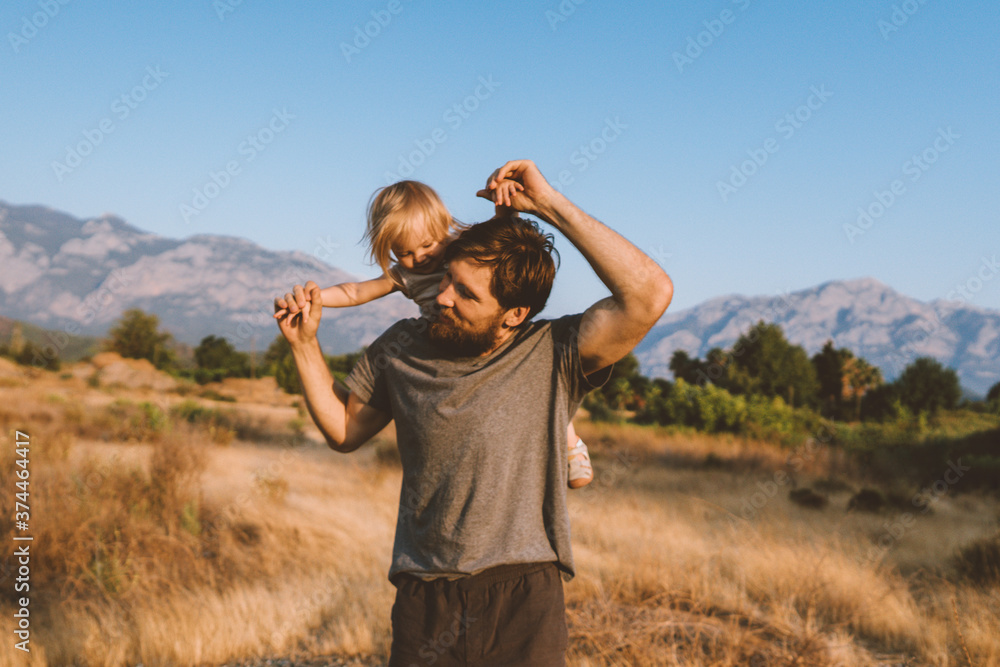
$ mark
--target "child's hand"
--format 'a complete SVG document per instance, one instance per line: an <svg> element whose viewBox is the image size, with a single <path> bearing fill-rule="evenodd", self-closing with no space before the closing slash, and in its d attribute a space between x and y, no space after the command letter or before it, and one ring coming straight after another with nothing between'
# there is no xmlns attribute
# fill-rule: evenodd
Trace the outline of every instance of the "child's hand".
<svg viewBox="0 0 1000 667"><path fill-rule="evenodd" d="M523 185L512 180L506 179L497 184L497 186L492 192L492 199L498 208L511 208L511 201L517 192L525 190Z"/></svg>
<svg viewBox="0 0 1000 667"><path fill-rule="evenodd" d="M290 292L285 294L283 297L279 297L274 300L275 308L274 318L280 320L289 313L296 314L304 310L305 304L312 300L312 291L300 290L294 294ZM304 316L308 321L308 315Z"/></svg>
<svg viewBox="0 0 1000 667"><path fill-rule="evenodd" d="M512 200L518 192L523 191L524 187L521 184L509 179L506 179L499 182L495 189L478 191L477 195L495 203L495 217L512 214L516 216L518 211L511 206Z"/></svg>

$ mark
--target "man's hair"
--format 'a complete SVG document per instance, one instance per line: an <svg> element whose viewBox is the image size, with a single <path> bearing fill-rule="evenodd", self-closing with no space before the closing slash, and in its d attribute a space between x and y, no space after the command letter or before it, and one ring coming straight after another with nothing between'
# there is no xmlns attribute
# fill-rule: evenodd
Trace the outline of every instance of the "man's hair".
<svg viewBox="0 0 1000 667"><path fill-rule="evenodd" d="M467 228L445 250L445 261L450 262L456 259L468 259L481 266L492 268L490 291L503 310L521 307L529 308L526 322L543 309L549 296L557 268L553 256L558 260L558 253L554 248L552 235L541 231L536 223L513 215L494 218Z"/></svg>
<svg viewBox="0 0 1000 667"><path fill-rule="evenodd" d="M461 230L464 226L452 217L436 192L428 186L418 181L400 181L377 190L372 196L368 206L365 239L369 245L370 258L387 273L391 263L391 246L406 236L421 218L428 234L436 241L444 241L448 236Z"/></svg>

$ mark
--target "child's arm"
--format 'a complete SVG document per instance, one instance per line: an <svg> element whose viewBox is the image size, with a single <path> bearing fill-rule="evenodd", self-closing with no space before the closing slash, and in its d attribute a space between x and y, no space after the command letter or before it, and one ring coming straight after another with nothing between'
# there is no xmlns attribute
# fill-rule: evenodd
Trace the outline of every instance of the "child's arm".
<svg viewBox="0 0 1000 667"><path fill-rule="evenodd" d="M398 288L386 274L378 278L361 282L344 283L328 287L321 290L323 307L346 307L360 305L385 296ZM284 298L278 298L275 302L280 309L275 312L275 318L279 319L287 313L288 305Z"/></svg>

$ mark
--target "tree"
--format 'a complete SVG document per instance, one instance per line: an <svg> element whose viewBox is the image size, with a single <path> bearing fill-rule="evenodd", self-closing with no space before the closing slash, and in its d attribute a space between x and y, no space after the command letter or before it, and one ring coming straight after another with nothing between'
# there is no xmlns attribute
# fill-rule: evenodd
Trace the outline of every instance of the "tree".
<svg viewBox="0 0 1000 667"><path fill-rule="evenodd" d="M50 354L42 347L37 345L30 341L27 341L20 344L20 350L14 358L20 365L31 366L57 372L62 366L58 354Z"/></svg>
<svg viewBox="0 0 1000 667"><path fill-rule="evenodd" d="M363 355L365 348L363 347L360 351L341 355L326 356L327 365L335 379L343 380L350 372Z"/></svg>
<svg viewBox="0 0 1000 667"><path fill-rule="evenodd" d="M840 411L841 401L843 396L844 374L844 367L848 360L853 358L853 353L844 348L835 349L832 340L827 340L820 352L812 357L811 362L816 372L818 384L818 397L827 416L835 418Z"/></svg>
<svg viewBox="0 0 1000 667"><path fill-rule="evenodd" d="M991 387L987 393L986 397L986 401L991 404L1000 404L1000 381Z"/></svg>
<svg viewBox="0 0 1000 667"><path fill-rule="evenodd" d="M116 325L110 330L106 348L127 358L146 359L162 369L174 363L174 354L171 348L172 338L171 334L158 331L159 321L157 315L147 314L140 309L131 309L126 311Z"/></svg>
<svg viewBox="0 0 1000 667"><path fill-rule="evenodd" d="M737 340L730 353L732 370L730 376L731 391L747 394L757 394L769 397L780 396L791 406L814 403L818 386L815 370L802 346L791 345L786 339L779 325L761 320Z"/></svg>
<svg viewBox="0 0 1000 667"><path fill-rule="evenodd" d="M295 364L290 345L283 335L279 334L271 343L264 355L264 363L267 373L274 376L280 388L291 394L301 394L302 390L297 368Z"/></svg>
<svg viewBox="0 0 1000 667"><path fill-rule="evenodd" d="M673 374L675 379L681 379L690 384L704 385L706 383L705 364L699 358L692 358L683 350L676 350L673 354L669 363L669 369Z"/></svg>
<svg viewBox="0 0 1000 667"><path fill-rule="evenodd" d="M194 353L195 359L198 369L194 377L200 382L218 380L224 377L248 377L250 373L249 354L237 351L226 338L210 335L202 339Z"/></svg>
<svg viewBox="0 0 1000 667"><path fill-rule="evenodd" d="M862 401L860 416L862 420L884 420L897 417L902 407L895 382L876 386L865 394Z"/></svg>
<svg viewBox="0 0 1000 667"><path fill-rule="evenodd" d="M957 404L961 395L959 380L955 371L945 367L937 361L929 357L921 357L906 367L895 383L897 395L901 403L915 414L925 412L934 415L941 409L953 409Z"/></svg>
<svg viewBox="0 0 1000 667"><path fill-rule="evenodd" d="M641 375L639 371L640 366L637 358L630 352L624 357L615 363L613 367L608 381L597 391L603 395L605 403L618 409L634 409L644 393L649 381Z"/></svg>
<svg viewBox="0 0 1000 667"><path fill-rule="evenodd" d="M730 363L731 355L720 347L713 347L707 352L705 361L698 370L698 386L705 386L710 383L715 384L728 390L732 387L732 381L730 375L732 368Z"/></svg>
<svg viewBox="0 0 1000 667"><path fill-rule="evenodd" d="M863 358L850 356L845 362L843 369L843 383L842 396L845 400L853 398L855 402L855 419L860 421L861 411L861 402L866 393L883 383L880 369L870 364Z"/></svg>

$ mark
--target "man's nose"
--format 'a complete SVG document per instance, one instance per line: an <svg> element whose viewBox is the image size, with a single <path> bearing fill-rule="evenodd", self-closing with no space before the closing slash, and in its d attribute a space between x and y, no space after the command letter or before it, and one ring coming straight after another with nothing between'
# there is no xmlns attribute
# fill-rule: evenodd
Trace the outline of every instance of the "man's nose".
<svg viewBox="0 0 1000 667"><path fill-rule="evenodd" d="M439 293L437 297L436 302L443 307L454 307L454 302L453 289L452 285L448 282L447 277L444 277L439 288Z"/></svg>

